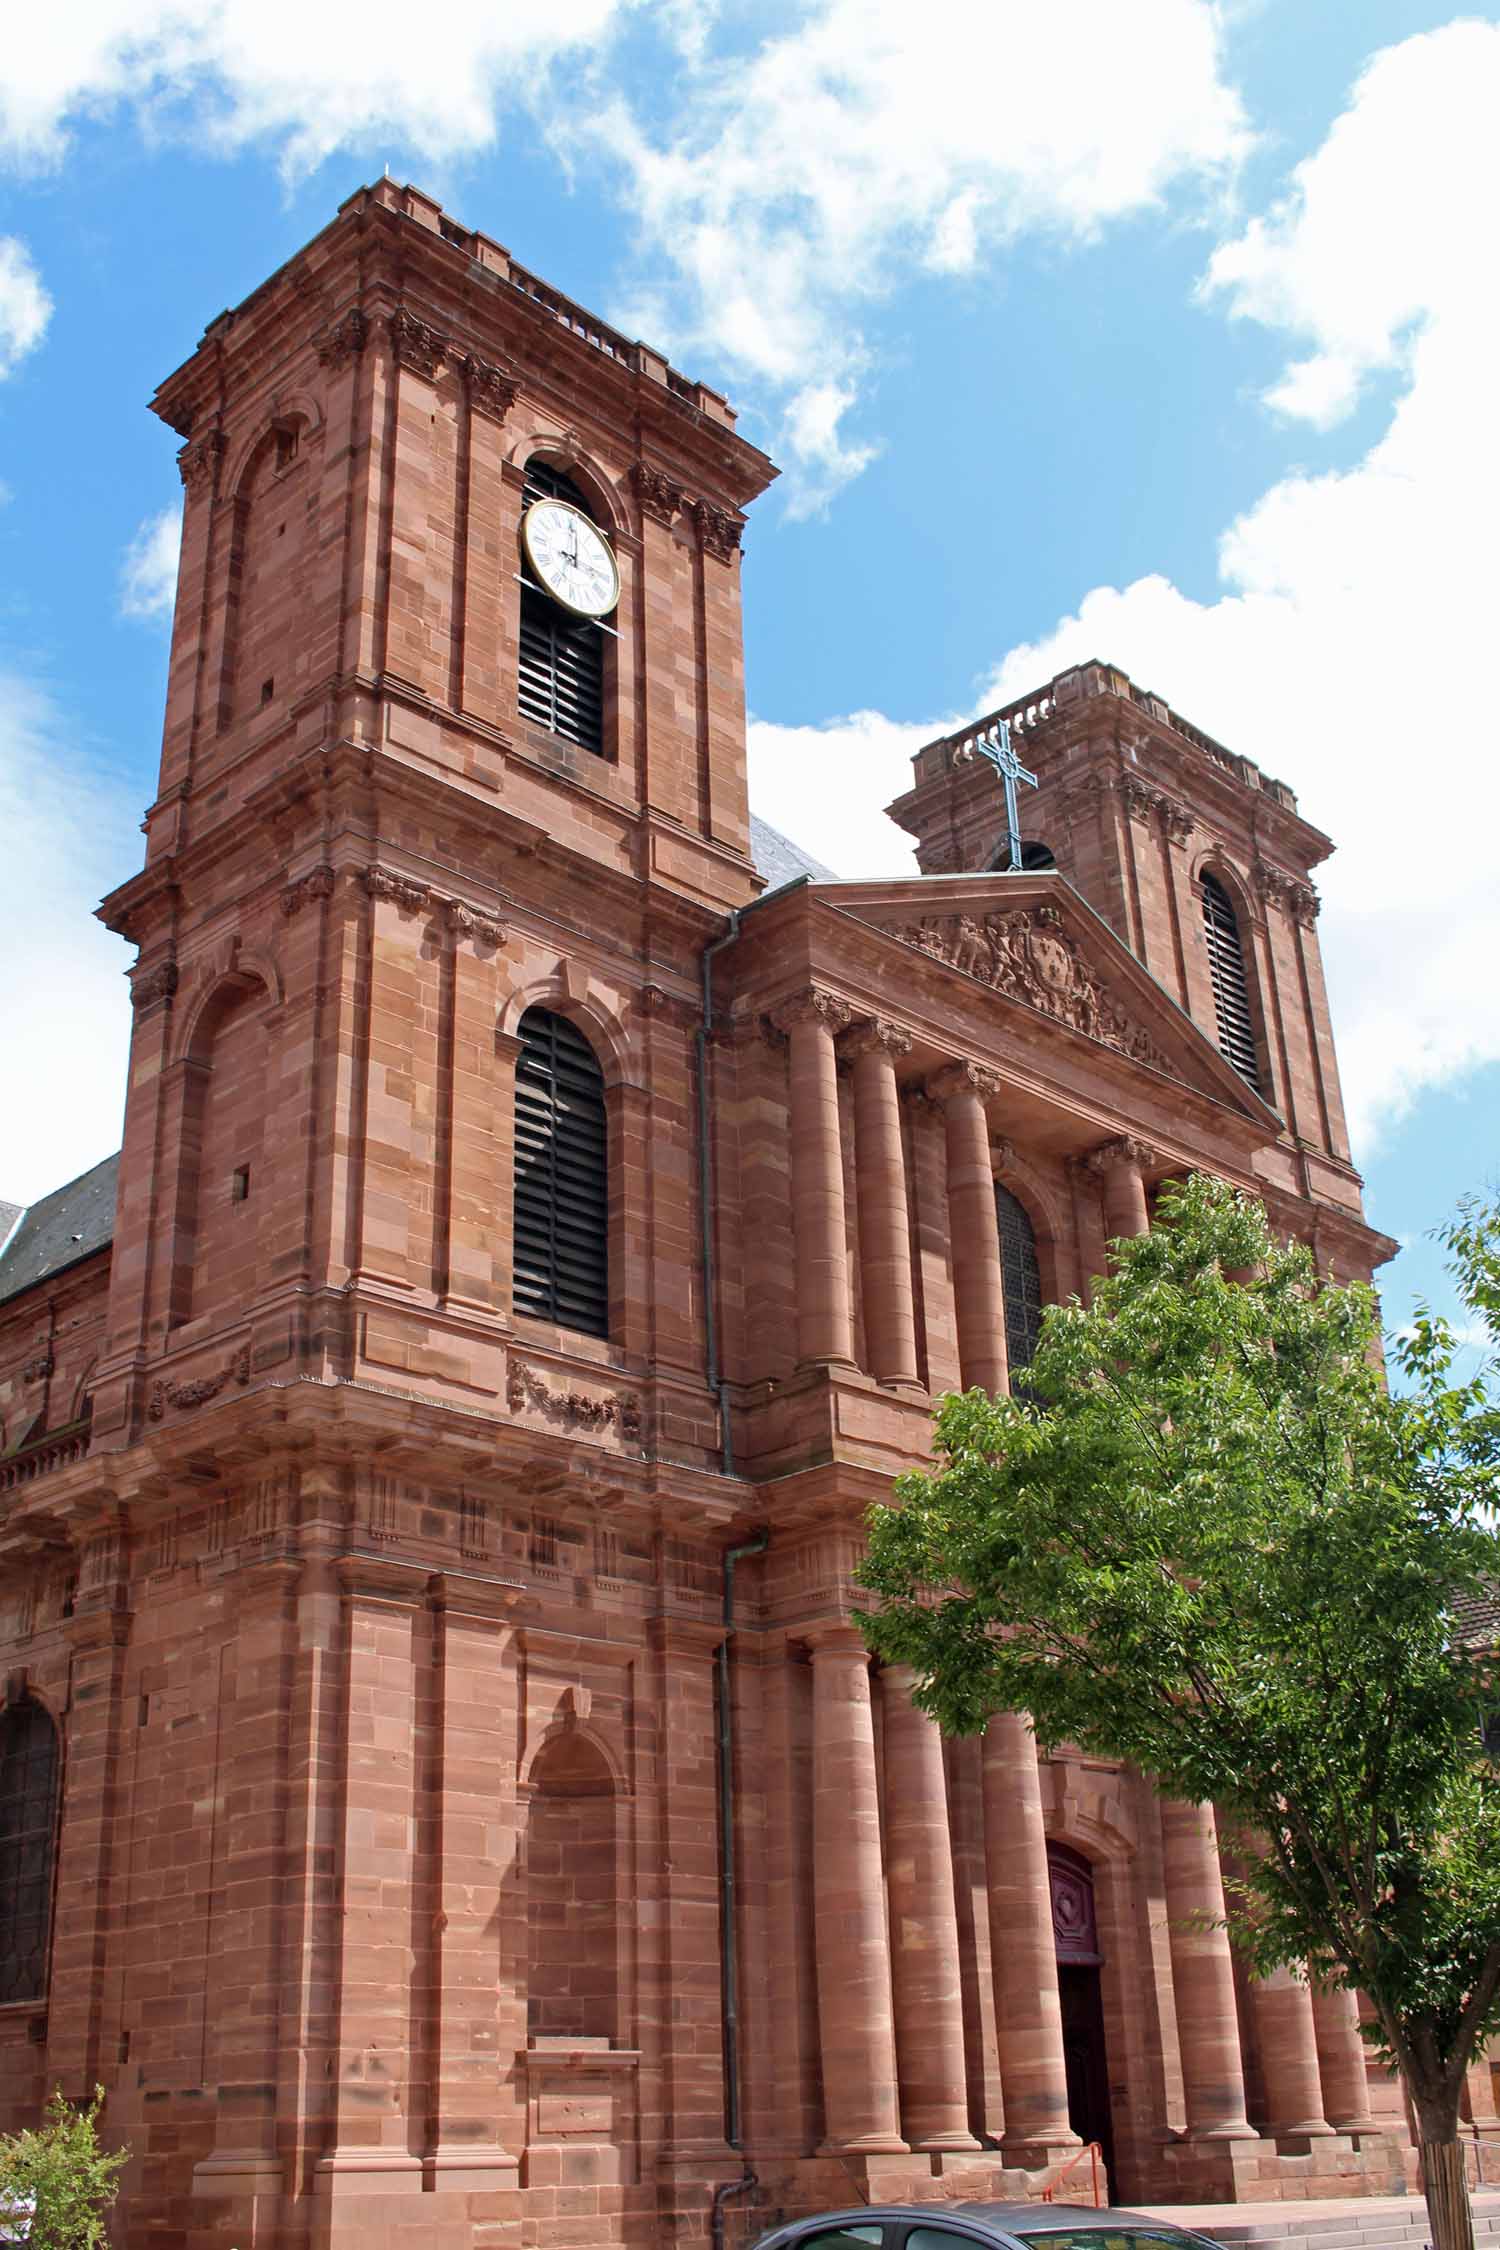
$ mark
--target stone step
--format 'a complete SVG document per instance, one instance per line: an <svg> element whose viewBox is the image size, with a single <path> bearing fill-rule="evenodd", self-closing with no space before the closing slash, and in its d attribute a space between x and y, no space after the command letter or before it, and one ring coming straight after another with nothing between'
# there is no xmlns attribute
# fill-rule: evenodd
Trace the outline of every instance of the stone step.
<svg viewBox="0 0 1500 2250"><path fill-rule="evenodd" d="M1232 2219L1226 2210L1179 2215L1178 2221L1232 2250L1425 2250L1431 2238L1426 2210L1420 2195L1407 2198L1372 2201L1363 2207L1345 2200L1336 2208L1322 2208L1315 2202L1285 2203L1250 2214L1242 2208ZM1473 2198L1475 2245L1500 2246L1500 2194L1482 2192Z"/></svg>

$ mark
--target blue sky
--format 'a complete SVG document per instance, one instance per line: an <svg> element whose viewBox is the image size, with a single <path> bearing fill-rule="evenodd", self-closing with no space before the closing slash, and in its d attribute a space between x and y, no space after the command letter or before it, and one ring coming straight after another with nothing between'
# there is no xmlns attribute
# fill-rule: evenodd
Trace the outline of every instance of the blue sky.
<svg viewBox="0 0 1500 2250"><path fill-rule="evenodd" d="M1500 486L1492 392L1500 330L1491 287L1500 196L1500 20L1409 0L1047 0L802 0L801 6L679 0L454 0L420 39L397 1L91 0L8 27L0 75L0 801L9 847L1 896L0 1193L28 1200L116 1146L126 1026L123 946L90 923L97 896L136 866L157 751L178 496L173 441L144 404L217 310L244 295L388 162L556 285L728 391L785 474L751 519L744 572L753 792L760 810L846 874L900 871L907 845L882 816L922 738L1084 656L1108 657L1289 783L1341 848L1323 873L1322 937L1372 1219L1411 1245L1384 1283L1393 1316L1442 1273L1427 1236L1463 1191L1496 1182L1500 1075L1500 761L1489 681Z"/></svg>

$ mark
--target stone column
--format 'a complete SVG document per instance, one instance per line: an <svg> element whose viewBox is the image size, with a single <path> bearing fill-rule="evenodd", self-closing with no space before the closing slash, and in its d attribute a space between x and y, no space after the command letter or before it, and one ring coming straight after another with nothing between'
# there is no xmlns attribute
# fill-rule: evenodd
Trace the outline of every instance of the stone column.
<svg viewBox="0 0 1500 2250"><path fill-rule="evenodd" d="M853 1365L853 1341L834 1035L848 1024L850 1010L827 991L811 988L782 1005L772 1020L789 1038L791 1173L796 1264L799 1361L805 1365Z"/></svg>
<svg viewBox="0 0 1500 2250"><path fill-rule="evenodd" d="M866 1338L871 1371L880 1382L915 1388L919 1386L907 1182L894 1058L910 1051L910 1037L889 1023L873 1018L855 1027L842 1042L842 1053L852 1060L857 1192Z"/></svg>
<svg viewBox="0 0 1500 2250"><path fill-rule="evenodd" d="M445 911L453 948L448 992L450 1053L445 1140L442 1144L444 1223L438 1274L444 1307L508 1319L511 1307L499 1284L509 1282L512 1226L505 1225L503 1246L497 1195L497 1138L507 1149L513 1145L514 1063L498 1056L496 1032L504 926L487 912L450 900ZM509 1215L509 1194L502 1207Z"/></svg>
<svg viewBox="0 0 1500 2250"><path fill-rule="evenodd" d="M962 1383L998 1394L1008 1389L1002 1274L985 1102L998 1091L998 1079L972 1064L959 1061L946 1067L929 1083L928 1092L943 1105L947 1136L948 1182L953 1248L954 1282Z"/></svg>
<svg viewBox="0 0 1500 2250"><path fill-rule="evenodd" d="M1189 2138L1197 2139L1256 2138L1247 2118L1233 1975L1213 1808L1169 1799L1162 1804L1165 1885L1173 1979Z"/></svg>
<svg viewBox="0 0 1500 2250"><path fill-rule="evenodd" d="M508 2086L522 2024L504 2022L497 1936L507 1888L513 1883L518 1843L516 1784L518 1711L511 1612L520 1596L489 1581L439 1576L431 1584L438 1764L435 1780L435 1920L431 2046L431 2133L424 2168L433 2189L491 2194L517 2185L519 2158L505 2142L519 2120Z"/></svg>
<svg viewBox="0 0 1500 2250"><path fill-rule="evenodd" d="M942 1738L935 1721L911 1702L914 1674L906 1667L893 1667L882 1675L888 1894L897 2060L903 2131L914 2148L973 2151L979 2145L968 2128L962 1991Z"/></svg>
<svg viewBox="0 0 1500 2250"><path fill-rule="evenodd" d="M1035 1741L1028 1720L1020 1713L994 1713L987 1724L982 1746L985 1828L996 2021L1005 2122L1005 2162L1030 2168L1049 2161L1049 2152L1078 2143L1070 2123L1045 1830Z"/></svg>
<svg viewBox="0 0 1500 2250"><path fill-rule="evenodd" d="M1269 2130L1278 2139L1328 2135L1331 2129L1325 2117L1311 1994L1306 1982L1285 1966L1251 1982Z"/></svg>
<svg viewBox="0 0 1500 2250"><path fill-rule="evenodd" d="M1090 1152L1089 1163L1102 1179L1106 1236L1110 1239L1139 1237L1149 1231L1150 1224L1143 1169L1154 1161L1154 1152L1137 1140L1125 1135Z"/></svg>
<svg viewBox="0 0 1500 2250"><path fill-rule="evenodd" d="M813 1737L814 1923L826 2154L905 2153L899 2118L890 1963L884 1902L879 1809L867 1651L856 1628L835 1622L809 1634L814 1678Z"/></svg>
<svg viewBox="0 0 1500 2250"><path fill-rule="evenodd" d="M1356 1995L1347 1988L1313 1987L1311 1999L1323 2102L1323 2113L1334 2130L1342 2132L1368 2132L1377 2129L1370 2107L1366 2065L1366 2046L1360 2035Z"/></svg>

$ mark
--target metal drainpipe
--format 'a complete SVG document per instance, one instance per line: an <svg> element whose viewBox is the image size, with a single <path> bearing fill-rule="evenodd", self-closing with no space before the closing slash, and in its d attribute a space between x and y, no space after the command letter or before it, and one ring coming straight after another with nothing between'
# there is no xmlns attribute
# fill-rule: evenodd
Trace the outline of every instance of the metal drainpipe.
<svg viewBox="0 0 1500 2250"><path fill-rule="evenodd" d="M702 1014L695 1036L697 1091L698 1159L702 1232L701 1253L707 1383L716 1400L720 1432L721 1465L724 1475L734 1474L733 1443L727 1384L719 1366L713 1160L711 1140L707 1050L713 1021L712 963L717 954L737 940L742 910L731 911L727 929L706 947L701 958Z"/></svg>
<svg viewBox="0 0 1500 2250"><path fill-rule="evenodd" d="M736 1946L737 1881L733 1793L734 1737L729 1654L735 1628L734 1575L739 1560L767 1549L770 1532L763 1527L751 1540L727 1550L723 1557L723 1636L716 1651L717 1729L717 1774L721 1842L720 1935L725 2091L725 2136L729 2146L742 2153L738 1988ZM757 2175L746 2162L738 2179L720 2183L714 2191L711 2220L712 2250L724 2250L724 2207L730 2199L750 2192L758 2183Z"/></svg>

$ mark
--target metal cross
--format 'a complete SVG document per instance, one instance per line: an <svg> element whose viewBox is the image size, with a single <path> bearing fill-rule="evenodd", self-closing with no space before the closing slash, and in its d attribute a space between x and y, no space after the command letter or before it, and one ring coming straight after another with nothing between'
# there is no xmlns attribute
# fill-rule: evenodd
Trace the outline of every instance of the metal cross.
<svg viewBox="0 0 1500 2250"><path fill-rule="evenodd" d="M1037 776L1021 764L1012 746L1009 722L1001 717L988 730L974 739L970 747L973 753L983 757L995 767L1001 778L1004 790L1008 833L1010 871L1019 871L1023 862L1016 783L1021 782L1034 788L1038 786Z"/></svg>

